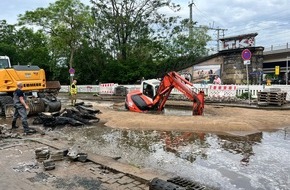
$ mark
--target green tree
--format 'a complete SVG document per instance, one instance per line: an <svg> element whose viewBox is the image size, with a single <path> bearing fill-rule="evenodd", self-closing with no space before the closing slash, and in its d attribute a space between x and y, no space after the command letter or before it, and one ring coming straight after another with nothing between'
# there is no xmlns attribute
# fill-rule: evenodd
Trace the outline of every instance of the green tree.
<svg viewBox="0 0 290 190"><path fill-rule="evenodd" d="M13 25L7 24L5 20L0 22L0 55L6 55L10 57L11 63L13 65L19 64L22 65L36 65L44 69L47 73L47 78L52 80L53 75L49 68L49 64L51 60L49 54L47 40L46 36L40 31L35 32L31 29L25 27L17 28Z"/></svg>
<svg viewBox="0 0 290 190"><path fill-rule="evenodd" d="M162 60L158 66L158 76L161 77L166 73L172 71L176 71L187 68L191 65L198 59L202 57L207 56L208 50L206 47L208 41L212 39L210 37L207 33L208 29L207 27L199 27L195 26L192 31L191 36L189 29L189 19L183 19L172 27L170 32L163 36L163 43L166 50L165 51L167 56Z"/></svg>
<svg viewBox="0 0 290 190"><path fill-rule="evenodd" d="M85 5L78 0L59 0L52 4L51 4L46 8L38 8L34 11L26 11L25 15L20 15L19 20L19 24L28 24L33 25L39 27L49 35L50 48L51 52L54 56L55 64L55 68L59 65L67 64L68 68L73 68L74 64L74 57L77 50L81 45L82 40L89 28L92 20L89 7Z"/></svg>
<svg viewBox="0 0 290 190"><path fill-rule="evenodd" d="M110 66L117 66L117 63L122 65L113 69L127 69L121 73L129 73L124 76L126 81L133 81L142 77L148 78L157 75L157 69L163 62L185 56L198 57L206 54L206 43L210 38L206 34L207 30L204 28L196 28L192 36L189 37L188 19L182 21L179 17L171 16L167 16L161 12L161 8L169 8L174 11L178 11L180 6L165 0L158 1L154 0L91 0L93 7L93 12L96 24L96 28L102 39L108 53L115 61ZM153 69L152 71L147 68Z"/></svg>
<svg viewBox="0 0 290 190"><path fill-rule="evenodd" d="M168 62L170 66L165 70L170 69L180 68L180 64L186 65L185 61L189 58L179 60L182 56L190 57L190 60L194 60L206 52L205 45L208 39L205 28L197 28L192 36L188 38L188 21L182 20L178 17L169 17L161 12L161 8L168 8L178 12L179 6L167 0L91 0L92 5L91 9L83 4L78 0L58 0L46 8L38 8L33 11L26 11L24 15L20 15L19 20L20 25L29 24L41 29L36 35L46 34L46 38L43 43L43 53L47 51L47 71L53 74L52 78L58 78L64 81L68 79L68 69L73 67L76 71L75 76L80 83L93 83L97 80L104 82L109 82L130 83L139 80L143 77L148 78L152 78L157 76L159 70ZM23 30L23 34L30 35ZM177 60L176 64L171 60ZM23 55L24 58L30 55ZM64 71L67 75L63 75Z"/></svg>
<svg viewBox="0 0 290 190"><path fill-rule="evenodd" d="M164 45L157 40L157 32L160 32L162 27L165 28L170 23L172 24L176 19L170 19L158 11L162 8L167 7L176 10L180 7L177 5L173 4L166 0L157 1L153 0L96 0L92 0L93 8L93 13L97 32L101 37L104 49L107 55L111 55L107 61L105 68L119 72L122 76L122 80L117 79L116 73L110 75L107 71L103 72L103 80L108 79L115 80L129 82L134 82L142 77L152 77L156 76L156 66L160 56L162 56L163 46Z"/></svg>
<svg viewBox="0 0 290 190"><path fill-rule="evenodd" d="M166 25L165 21L166 19L164 14L160 14L158 10L164 7L169 7L176 10L179 6L177 5L171 4L166 0L159 0L161 1L152 0L90 0L93 4L93 11L96 22L97 29L102 31L103 36L109 49L113 56L119 60L126 60L128 56L132 51L133 49L143 47L147 44L152 42L154 32L153 27L155 25L160 24ZM147 51L142 51L141 54L149 52Z"/></svg>
<svg viewBox="0 0 290 190"><path fill-rule="evenodd" d="M193 56L198 58L206 55L207 51L206 47L207 43L211 39L209 35L207 35L208 28L206 27L194 27L191 34L188 33L190 33L189 28L189 19L185 19L180 22L180 24L175 26L172 30L169 36L171 40L169 41L168 39L166 46L170 48L175 55L175 57L186 56Z"/></svg>
<svg viewBox="0 0 290 190"><path fill-rule="evenodd" d="M19 50L19 61L17 61L21 64L26 64L37 65L40 67L45 69L48 68L50 60L49 52L48 48L48 44L46 36L40 31L35 32L31 29L29 29L25 27L20 27L15 34L15 40L14 44Z"/></svg>
<svg viewBox="0 0 290 190"><path fill-rule="evenodd" d="M100 48L94 47L92 47L87 44L88 45L84 45L76 51L75 62L79 63L80 64L76 64L75 71L76 69L76 76L75 76L78 80L81 79L81 81L85 84L95 84L103 81L99 81L101 80L101 76L103 72L105 69L104 67L106 60L107 55L104 55Z"/></svg>
<svg viewBox="0 0 290 190"><path fill-rule="evenodd" d="M12 63L16 62L18 59L17 48L14 43L15 37L16 29L14 25L10 25L5 21L7 20L1 20L0 23L0 55L5 55L9 56Z"/></svg>

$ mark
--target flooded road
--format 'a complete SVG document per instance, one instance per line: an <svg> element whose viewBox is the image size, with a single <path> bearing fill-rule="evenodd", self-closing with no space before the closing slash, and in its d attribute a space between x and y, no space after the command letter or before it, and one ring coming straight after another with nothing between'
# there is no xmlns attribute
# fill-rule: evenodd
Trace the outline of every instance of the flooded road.
<svg viewBox="0 0 290 190"><path fill-rule="evenodd" d="M120 129L107 127L102 123L98 123L91 126L86 126L78 128L74 127L58 127L53 131L54 135L60 139L63 138L70 141L72 145L77 144L86 150L105 156L120 158L119 161L138 167L152 168L172 173L179 176L193 180L218 189L229 190L286 190L290 189L290 126L281 130L271 131L267 131L241 136L234 136L211 133L198 133L186 131L178 131L178 126L176 126L176 131ZM191 110L170 109L165 109L165 115L192 115ZM97 102L100 106L109 107L113 107L113 102ZM63 104L70 101L62 99ZM1 122L11 123L8 119Z"/></svg>
<svg viewBox="0 0 290 190"><path fill-rule="evenodd" d="M239 189L252 190L262 189L269 190L274 189L285 190L290 188L290 166L289 162L290 154L290 128L273 132L264 132L241 137L199 133L166 131L138 131L114 129L103 126L93 126L84 128L64 128L60 131L73 143L79 144L86 149L98 154L114 157L122 157L119 161L128 163L135 166L160 169L217 188L231 190Z"/></svg>

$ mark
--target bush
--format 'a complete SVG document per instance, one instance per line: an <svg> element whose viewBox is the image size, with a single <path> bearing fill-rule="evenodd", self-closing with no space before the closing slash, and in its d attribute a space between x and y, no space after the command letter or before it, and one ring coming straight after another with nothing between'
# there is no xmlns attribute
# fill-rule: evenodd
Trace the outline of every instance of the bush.
<svg viewBox="0 0 290 190"><path fill-rule="evenodd" d="M239 96L237 95L238 98L243 99L249 99L248 92L245 92L243 93ZM249 94L250 95L250 99L253 97L251 96L253 95Z"/></svg>

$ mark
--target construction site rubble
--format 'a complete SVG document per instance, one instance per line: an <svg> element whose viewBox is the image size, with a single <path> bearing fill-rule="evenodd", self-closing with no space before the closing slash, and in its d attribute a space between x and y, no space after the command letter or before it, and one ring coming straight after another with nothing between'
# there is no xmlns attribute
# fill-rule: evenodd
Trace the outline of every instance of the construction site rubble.
<svg viewBox="0 0 290 190"><path fill-rule="evenodd" d="M68 124L72 126L76 126L89 125L94 123L98 123L100 119L95 115L97 114L101 114L100 110L98 110L91 108L91 105L86 105L82 102L83 103L79 103L74 107L70 108L66 108L58 112L51 113L47 112L43 112L39 113L37 117L34 119L33 123L34 125L43 124L44 127L53 127L66 125Z"/></svg>
<svg viewBox="0 0 290 190"><path fill-rule="evenodd" d="M44 147L36 148L35 151L36 160L40 163L43 163L44 169L47 170L51 170L55 169L55 162L57 161L61 161L65 159L67 159L73 161L86 162L87 160L87 153L81 152L80 147L78 146L72 146L72 147L68 149L51 151L48 147Z"/></svg>
<svg viewBox="0 0 290 190"><path fill-rule="evenodd" d="M80 148L80 147L81 146L75 145L70 148L69 149L67 154L68 158L70 158L72 160L77 160L81 162L86 162L88 154L87 156L87 153L82 152Z"/></svg>
<svg viewBox="0 0 290 190"><path fill-rule="evenodd" d="M39 162L43 162L45 160L49 159L50 153L50 149L49 151L48 147L44 147L40 148L37 148L35 151L36 158Z"/></svg>
<svg viewBox="0 0 290 190"><path fill-rule="evenodd" d="M45 160L43 161L44 169L47 170L51 170L55 169L55 162L51 160Z"/></svg>
<svg viewBox="0 0 290 190"><path fill-rule="evenodd" d="M5 138L20 138L20 135L17 133L13 133L11 129L11 127L6 124L2 124L1 126L0 124L0 139Z"/></svg>

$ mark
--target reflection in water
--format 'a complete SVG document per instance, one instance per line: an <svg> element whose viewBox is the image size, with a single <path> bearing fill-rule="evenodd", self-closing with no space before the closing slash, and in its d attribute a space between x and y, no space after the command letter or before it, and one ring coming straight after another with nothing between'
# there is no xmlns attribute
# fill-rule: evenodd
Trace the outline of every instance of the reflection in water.
<svg viewBox="0 0 290 190"><path fill-rule="evenodd" d="M118 130L114 130L114 132L110 134L103 135L103 138L108 140L112 138L112 134L114 134L114 139L118 141L112 142L115 143L120 144L123 146L130 147L130 149L135 148L139 150L143 150L149 153L157 152L157 149L161 149L167 152L173 153L177 157L187 160L193 163L199 155L203 158L206 158L206 153L202 151L208 145L205 141L205 134L203 133L184 132L166 131L134 131L126 130L122 131Z"/></svg>
<svg viewBox="0 0 290 190"><path fill-rule="evenodd" d="M284 140L287 140L287 138L290 138L290 127L286 127L283 131L284 131Z"/></svg>
<svg viewBox="0 0 290 190"><path fill-rule="evenodd" d="M160 140L161 138L164 142L164 143L163 147L165 151L174 153L176 156L187 160L191 162L195 161L197 156L202 156L200 157L206 158L206 154L204 152L200 151L201 149L206 147L205 137L205 133L182 132L177 132L167 131L166 132L162 132L160 135ZM183 151L185 147L187 147L187 151Z"/></svg>
<svg viewBox="0 0 290 190"><path fill-rule="evenodd" d="M75 129L69 128L63 129L63 133L66 134L73 143L81 144L85 149L101 155L115 157L122 157L119 161L129 163L135 166L154 168L164 170L195 181L218 188L228 190L245 189L249 190L264 189L277 189L286 190L290 185L289 173L290 171L289 159L290 155L290 138L288 134L285 139L285 130L269 133L264 132L241 137L221 135L187 132L165 131L139 131L112 129L104 126L97 126L89 128Z"/></svg>
<svg viewBox="0 0 290 190"><path fill-rule="evenodd" d="M220 137L220 141L219 143L222 148L234 154L239 154L243 156L241 160L241 163L247 165L249 162L250 156L254 155L253 146L254 145L258 144L256 143L261 143L262 137L262 133L260 132L258 133L257 133L245 136L234 136L218 135L219 139Z"/></svg>

